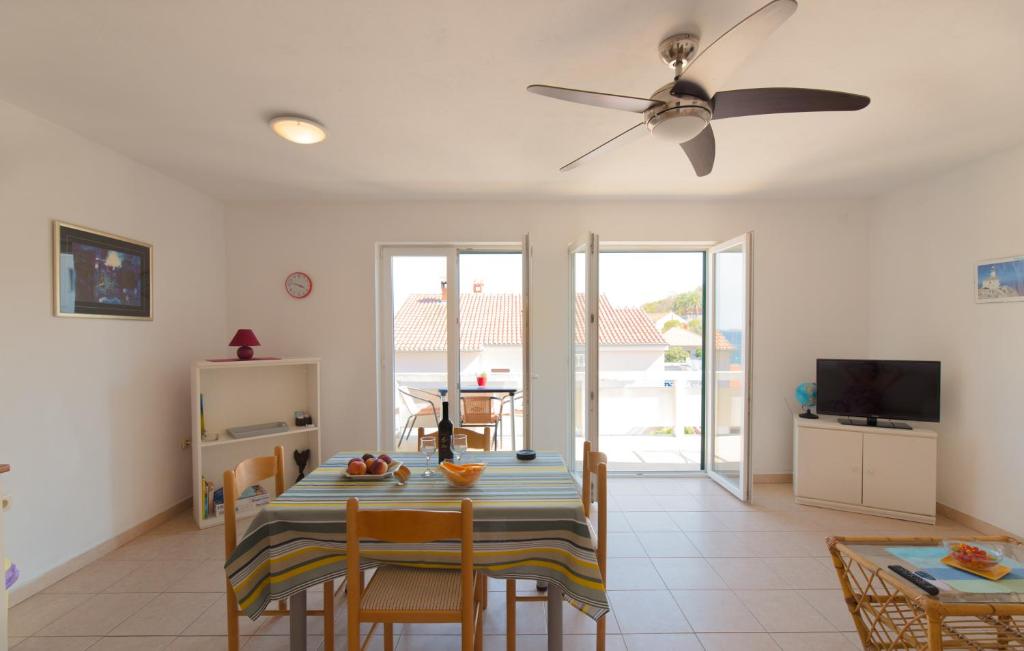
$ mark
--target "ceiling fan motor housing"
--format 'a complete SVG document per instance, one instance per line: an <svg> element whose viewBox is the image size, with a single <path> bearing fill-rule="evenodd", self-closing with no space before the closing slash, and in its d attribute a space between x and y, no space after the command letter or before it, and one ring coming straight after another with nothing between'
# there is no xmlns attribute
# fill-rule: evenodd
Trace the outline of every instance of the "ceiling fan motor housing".
<svg viewBox="0 0 1024 651"><path fill-rule="evenodd" d="M697 136L708 124L712 118L712 111L708 102L696 96L685 95L678 97L671 95L670 91L675 83L670 83L658 90L651 98L663 103L643 113L646 125L653 137L675 144L686 142Z"/></svg>

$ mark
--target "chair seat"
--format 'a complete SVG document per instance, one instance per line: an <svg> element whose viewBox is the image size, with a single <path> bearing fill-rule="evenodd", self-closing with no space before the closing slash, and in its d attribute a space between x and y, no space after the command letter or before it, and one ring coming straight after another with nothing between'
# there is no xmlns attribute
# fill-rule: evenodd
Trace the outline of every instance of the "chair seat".
<svg viewBox="0 0 1024 651"><path fill-rule="evenodd" d="M422 569L397 566L386 565L377 568L364 592L361 605L363 610L381 612L396 611L459 612L461 607L461 579L459 570Z"/></svg>

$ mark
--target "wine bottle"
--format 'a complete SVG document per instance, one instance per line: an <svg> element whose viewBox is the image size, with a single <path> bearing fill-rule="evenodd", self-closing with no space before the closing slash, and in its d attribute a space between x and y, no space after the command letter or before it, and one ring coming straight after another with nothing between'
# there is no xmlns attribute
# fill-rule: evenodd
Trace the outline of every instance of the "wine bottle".
<svg viewBox="0 0 1024 651"><path fill-rule="evenodd" d="M438 436L437 445L438 459L439 463L448 460L452 460L454 457L452 446L453 425L449 418L448 401L442 402L442 418L438 424Z"/></svg>

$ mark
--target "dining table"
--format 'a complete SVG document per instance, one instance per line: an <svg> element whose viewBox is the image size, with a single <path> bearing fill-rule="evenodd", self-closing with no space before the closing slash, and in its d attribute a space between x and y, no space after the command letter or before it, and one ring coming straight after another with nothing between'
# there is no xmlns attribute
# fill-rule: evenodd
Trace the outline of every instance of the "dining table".
<svg viewBox="0 0 1024 651"><path fill-rule="evenodd" d="M266 505L254 518L241 541L224 566L242 611L254 620L274 601L289 599L290 648L294 651L306 648L306 589L346 574L345 516L348 497L359 498L361 509L459 510L462 498L474 500L474 569L497 580L524 579L547 584L547 648L552 651L562 650L562 605L564 601L596 620L608 613L608 601L596 554L596 537L583 511L579 488L559 453L540 451L534 460L519 460L513 452L473 452L462 460L486 463L486 469L473 487L453 487L436 468L429 477L423 472L437 463L417 453L388 453L412 472L404 485L395 478L372 480L347 478L345 472L349 459L361 453L338 453ZM394 544L368 540L359 544L363 570L386 564L437 567L439 549L458 550L460 542ZM456 554L451 569L459 568Z"/></svg>

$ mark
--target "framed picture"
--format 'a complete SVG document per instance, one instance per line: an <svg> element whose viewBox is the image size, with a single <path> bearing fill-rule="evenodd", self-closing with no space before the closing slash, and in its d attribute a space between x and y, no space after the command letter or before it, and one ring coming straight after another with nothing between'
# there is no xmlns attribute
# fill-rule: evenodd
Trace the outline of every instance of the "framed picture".
<svg viewBox="0 0 1024 651"><path fill-rule="evenodd" d="M53 238L54 290L54 313L60 317L111 318L152 320L152 245L95 230L55 221Z"/></svg>
<svg viewBox="0 0 1024 651"><path fill-rule="evenodd" d="M989 260L977 263L975 273L975 283L976 303L983 303L1020 301L1024 300L1024 256Z"/></svg>

